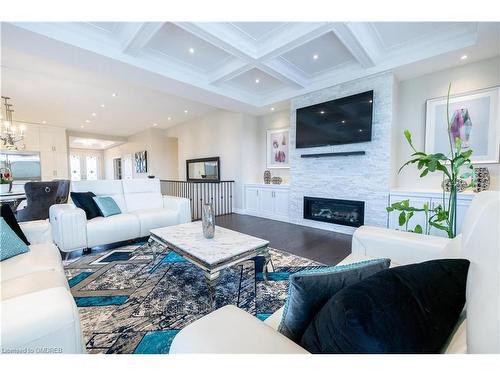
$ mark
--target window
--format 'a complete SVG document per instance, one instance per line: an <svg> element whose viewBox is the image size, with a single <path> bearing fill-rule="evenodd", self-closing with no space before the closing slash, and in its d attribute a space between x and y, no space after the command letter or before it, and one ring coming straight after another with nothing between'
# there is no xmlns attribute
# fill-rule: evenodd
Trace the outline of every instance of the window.
<svg viewBox="0 0 500 375"><path fill-rule="evenodd" d="M86 179L89 180L96 180L98 179L97 172L97 157L93 155L91 156L86 156Z"/></svg>
<svg viewBox="0 0 500 375"><path fill-rule="evenodd" d="M102 178L101 173L101 169L100 164L102 157L99 152L73 149L70 153L71 180L75 181L84 180L96 180Z"/></svg>
<svg viewBox="0 0 500 375"><path fill-rule="evenodd" d="M77 181L81 180L81 167L80 156L75 154L71 154L70 157L71 178L72 181Z"/></svg>

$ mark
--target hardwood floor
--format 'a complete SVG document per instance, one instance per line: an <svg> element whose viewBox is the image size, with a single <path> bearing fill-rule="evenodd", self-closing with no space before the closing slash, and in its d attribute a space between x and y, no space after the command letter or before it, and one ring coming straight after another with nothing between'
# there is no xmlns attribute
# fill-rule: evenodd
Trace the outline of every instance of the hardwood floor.
<svg viewBox="0 0 500 375"><path fill-rule="evenodd" d="M256 217L248 215L232 214L221 216L216 217L216 225L241 232L250 235L262 238L270 241L270 247L287 251L296 255L302 256L328 265L335 265L351 253L351 242L352 236L288 223Z"/></svg>

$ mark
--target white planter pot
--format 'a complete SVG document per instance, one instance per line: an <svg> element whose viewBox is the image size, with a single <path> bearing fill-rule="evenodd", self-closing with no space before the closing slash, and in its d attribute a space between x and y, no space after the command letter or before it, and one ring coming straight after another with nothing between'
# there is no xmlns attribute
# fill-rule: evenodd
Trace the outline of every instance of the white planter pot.
<svg viewBox="0 0 500 375"><path fill-rule="evenodd" d="M10 189L10 184L0 184L0 193L3 194L8 193Z"/></svg>

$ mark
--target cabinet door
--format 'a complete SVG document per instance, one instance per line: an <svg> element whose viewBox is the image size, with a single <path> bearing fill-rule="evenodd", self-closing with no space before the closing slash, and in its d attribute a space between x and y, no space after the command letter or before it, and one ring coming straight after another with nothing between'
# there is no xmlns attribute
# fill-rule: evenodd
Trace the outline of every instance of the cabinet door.
<svg viewBox="0 0 500 375"><path fill-rule="evenodd" d="M411 207L419 208L423 208L425 203L428 203L430 209L430 199L426 198L406 196L391 196L391 204L397 202L408 199ZM414 216L410 219L408 227L409 230L413 230L416 225L420 225L425 232L426 222L425 212L415 212ZM396 229L405 230L405 225L399 227L399 219L400 211L394 211L389 213L389 228Z"/></svg>
<svg viewBox="0 0 500 375"><path fill-rule="evenodd" d="M43 181L50 181L57 177L57 169L55 157L55 153L51 151L40 151L40 155L42 178Z"/></svg>
<svg viewBox="0 0 500 375"><path fill-rule="evenodd" d="M29 124L22 124L21 127L23 128L25 136L24 138L25 150L28 151L38 151L40 148L40 135L39 128L37 125Z"/></svg>
<svg viewBox="0 0 500 375"><path fill-rule="evenodd" d="M55 162L56 178L61 179L67 179L68 177L68 157L66 152L55 152L57 153L53 153L55 158Z"/></svg>
<svg viewBox="0 0 500 375"><path fill-rule="evenodd" d="M256 212L259 210L259 192L258 188L250 187L246 187L245 190L245 206L246 210Z"/></svg>
<svg viewBox="0 0 500 375"><path fill-rule="evenodd" d="M274 191L271 189L259 189L259 206L260 212L261 214L266 215L272 216L274 213Z"/></svg>
<svg viewBox="0 0 500 375"><path fill-rule="evenodd" d="M285 190L274 190L274 214L277 216L284 217L288 217L289 215L289 192Z"/></svg>

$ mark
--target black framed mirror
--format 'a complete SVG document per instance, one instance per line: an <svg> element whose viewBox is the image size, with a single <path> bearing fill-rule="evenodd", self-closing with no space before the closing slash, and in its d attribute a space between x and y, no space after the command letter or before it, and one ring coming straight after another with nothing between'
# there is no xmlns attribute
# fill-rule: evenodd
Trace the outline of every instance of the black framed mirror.
<svg viewBox="0 0 500 375"><path fill-rule="evenodd" d="M186 160L186 180L189 182L220 182L220 157L211 157L207 158L194 159Z"/></svg>

